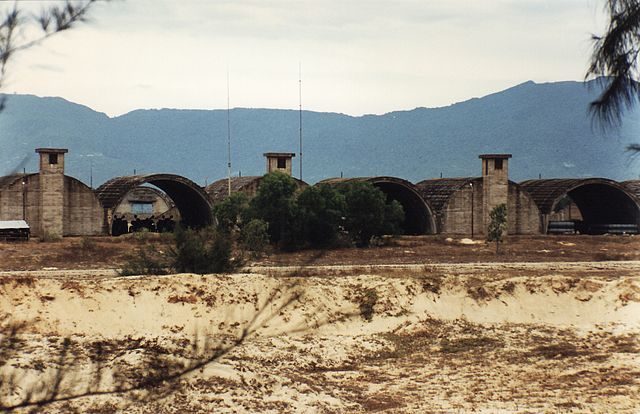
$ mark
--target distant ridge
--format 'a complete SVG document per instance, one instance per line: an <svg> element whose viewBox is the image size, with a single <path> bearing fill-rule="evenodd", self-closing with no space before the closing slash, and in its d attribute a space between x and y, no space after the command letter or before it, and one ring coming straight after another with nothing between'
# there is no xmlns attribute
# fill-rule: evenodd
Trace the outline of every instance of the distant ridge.
<svg viewBox="0 0 640 414"><path fill-rule="evenodd" d="M478 153L512 152L511 178L517 181L534 178L601 176L618 180L639 178L640 164L634 163L625 149L629 142L640 142L640 119L638 111L628 115L619 131L607 135L593 126L588 114L588 105L600 92L599 84L568 81L545 83L528 81L500 92L438 108L419 108L395 111L382 115L349 116L344 114L303 111L305 150L305 180L312 182L339 175L351 176L392 175L415 181L442 176L449 177L479 175ZM67 173L89 183L89 172L92 164L95 186L115 176L137 173L166 172L184 175L203 185L226 176L226 110L192 110L170 109L136 110L113 118L62 98L46 98L17 94L8 96L7 107L0 115L0 175L7 174L38 146L69 147ZM298 151L298 110L255 109L237 108L231 110L231 127L233 131L232 161L235 175L258 175L264 172L262 153L270 151ZM27 164L27 171L36 171L35 156Z"/></svg>

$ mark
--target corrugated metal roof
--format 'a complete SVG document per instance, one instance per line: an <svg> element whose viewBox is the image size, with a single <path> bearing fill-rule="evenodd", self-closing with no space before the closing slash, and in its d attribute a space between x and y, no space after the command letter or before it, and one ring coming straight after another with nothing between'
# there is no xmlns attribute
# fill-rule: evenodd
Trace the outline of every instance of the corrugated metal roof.
<svg viewBox="0 0 640 414"><path fill-rule="evenodd" d="M0 230L11 229L28 229L30 228L26 221L24 220L9 220L5 221L0 221Z"/></svg>
<svg viewBox="0 0 640 414"><path fill-rule="evenodd" d="M210 197L214 204L224 200L228 195L228 178L224 178L216 181L205 187L205 191ZM244 176L242 177L231 177L231 192L235 193L252 184L261 180L263 176Z"/></svg>
<svg viewBox="0 0 640 414"><path fill-rule="evenodd" d="M342 183L364 181L369 182L373 184L386 182L399 184L414 189L415 185L408 181L400 178L388 176L374 176L372 177L357 177L341 178L339 177L329 178L321 181L317 184L337 184Z"/></svg>
<svg viewBox="0 0 640 414"><path fill-rule="evenodd" d="M482 177L462 177L458 178L444 178L423 180L415 185L423 198L428 201L437 214L440 215L448 202L449 198L457 191L473 182L482 182Z"/></svg>
<svg viewBox="0 0 640 414"><path fill-rule="evenodd" d="M134 176L129 176L115 177L105 182L95 190L96 196L104 208L115 208L121 201L128 191L144 183L144 176L140 175L136 175Z"/></svg>
<svg viewBox="0 0 640 414"><path fill-rule="evenodd" d="M550 214L555 204L558 200L569 192L578 187L591 184L598 184L605 185L619 189L627 194L628 190L623 186L615 181L603 178L591 178L581 179L576 178L572 179L535 179L522 182L520 184L531 196L542 214Z"/></svg>

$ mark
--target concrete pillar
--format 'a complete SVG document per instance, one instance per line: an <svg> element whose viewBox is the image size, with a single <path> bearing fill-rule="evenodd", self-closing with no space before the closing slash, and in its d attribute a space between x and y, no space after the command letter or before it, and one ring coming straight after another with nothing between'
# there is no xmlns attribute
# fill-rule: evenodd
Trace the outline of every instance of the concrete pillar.
<svg viewBox="0 0 640 414"><path fill-rule="evenodd" d="M68 152L68 149L46 148L39 148L35 151L40 154L39 172L40 190L40 233L41 237L46 235L52 237L63 237L64 199L64 154Z"/></svg>
<svg viewBox="0 0 640 414"><path fill-rule="evenodd" d="M479 156L482 161L483 195L482 205L483 231L485 234L490 222L489 215L493 208L501 204L508 205L508 189L509 185L508 164L508 160L513 156L510 154L484 154ZM508 215L516 213L508 211Z"/></svg>
<svg viewBox="0 0 640 414"><path fill-rule="evenodd" d="M277 171L284 173L290 176L292 175L292 159L295 155L295 153L279 153L271 152L262 154L266 157L267 165L266 170L267 174L272 172Z"/></svg>

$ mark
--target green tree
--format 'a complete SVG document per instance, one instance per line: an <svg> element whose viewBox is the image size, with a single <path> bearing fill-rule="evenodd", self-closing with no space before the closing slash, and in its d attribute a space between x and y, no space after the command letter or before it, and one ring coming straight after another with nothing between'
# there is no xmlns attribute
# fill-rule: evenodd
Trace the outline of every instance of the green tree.
<svg viewBox="0 0 640 414"><path fill-rule="evenodd" d="M405 214L404 209L398 200L393 200L387 203L385 207L385 218L383 227L382 234L389 234L393 235L402 233L402 229L401 226L405 219Z"/></svg>
<svg viewBox="0 0 640 414"><path fill-rule="evenodd" d="M249 198L245 193L237 192L232 194L221 202L214 206L214 215L217 221L217 226L220 231L229 234L240 229L242 222L247 218L249 207Z"/></svg>
<svg viewBox="0 0 640 414"><path fill-rule="evenodd" d="M587 76L599 77L606 87L597 100L591 103L591 110L593 115L606 126L619 124L625 111L636 105L640 96L638 57L640 50L640 0L607 0L605 9L609 17L607 32L602 36L593 36L594 45ZM632 144L629 148L636 151L640 150L640 144Z"/></svg>
<svg viewBox="0 0 640 414"><path fill-rule="evenodd" d="M274 172L264 176L261 182L255 197L250 202L250 217L260 219L268 223L268 230L270 241L285 248L292 248L297 244L300 231L300 217L295 195L298 188L296 181L288 175L278 172Z"/></svg>
<svg viewBox="0 0 640 414"><path fill-rule="evenodd" d="M370 183L362 181L356 181L343 184L338 187L339 191L344 195L346 204L345 229L355 242L357 246L364 247L368 246L373 236L378 236L387 233L396 233L404 218L404 213L398 201L392 202L388 205L385 194Z"/></svg>
<svg viewBox="0 0 640 414"><path fill-rule="evenodd" d="M490 221L487 232L487 237L488 241L496 241L496 254L500 253L499 252L499 246L503 241L503 237L505 232L507 228L507 208L506 204L502 203L493 208L490 213Z"/></svg>
<svg viewBox="0 0 640 414"><path fill-rule="evenodd" d="M342 225L346 210L346 203L345 196L338 191L335 187L325 184L321 184L316 186L306 188L298 196L297 201L300 212L304 239L313 247L328 247L334 245Z"/></svg>

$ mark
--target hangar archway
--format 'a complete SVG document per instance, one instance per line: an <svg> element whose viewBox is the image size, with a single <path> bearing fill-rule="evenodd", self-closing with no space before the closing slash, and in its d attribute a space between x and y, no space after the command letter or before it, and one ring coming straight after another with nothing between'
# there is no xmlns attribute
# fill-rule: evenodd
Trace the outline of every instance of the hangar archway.
<svg viewBox="0 0 640 414"><path fill-rule="evenodd" d="M187 178L171 174L152 174L144 175L117 177L106 182L96 189L96 194L105 211L108 217L120 203L129 191L144 184L150 184L162 190L174 203L180 214L183 225L187 227L201 227L211 224L213 220L211 205L207 196L202 188Z"/></svg>
<svg viewBox="0 0 640 414"><path fill-rule="evenodd" d="M403 233L409 235L415 235L434 234L436 230L435 220L432 207L420 195L414 185L408 181L394 177L380 176L382 177L342 178L336 178L324 180L320 182L335 185L352 181L363 181L371 183L373 186L381 190L387 197L387 201L396 200L401 204L405 213L405 219L402 225Z"/></svg>
<svg viewBox="0 0 640 414"><path fill-rule="evenodd" d="M588 179L553 179L529 180L520 184L528 192L537 204L541 214L545 234L549 229L549 217L557 208L559 204L568 198L575 203L580 212L582 219L576 226L576 230L588 234L621 233L637 233L640 220L640 207L631 192L626 188L615 181L599 178L592 178Z"/></svg>

